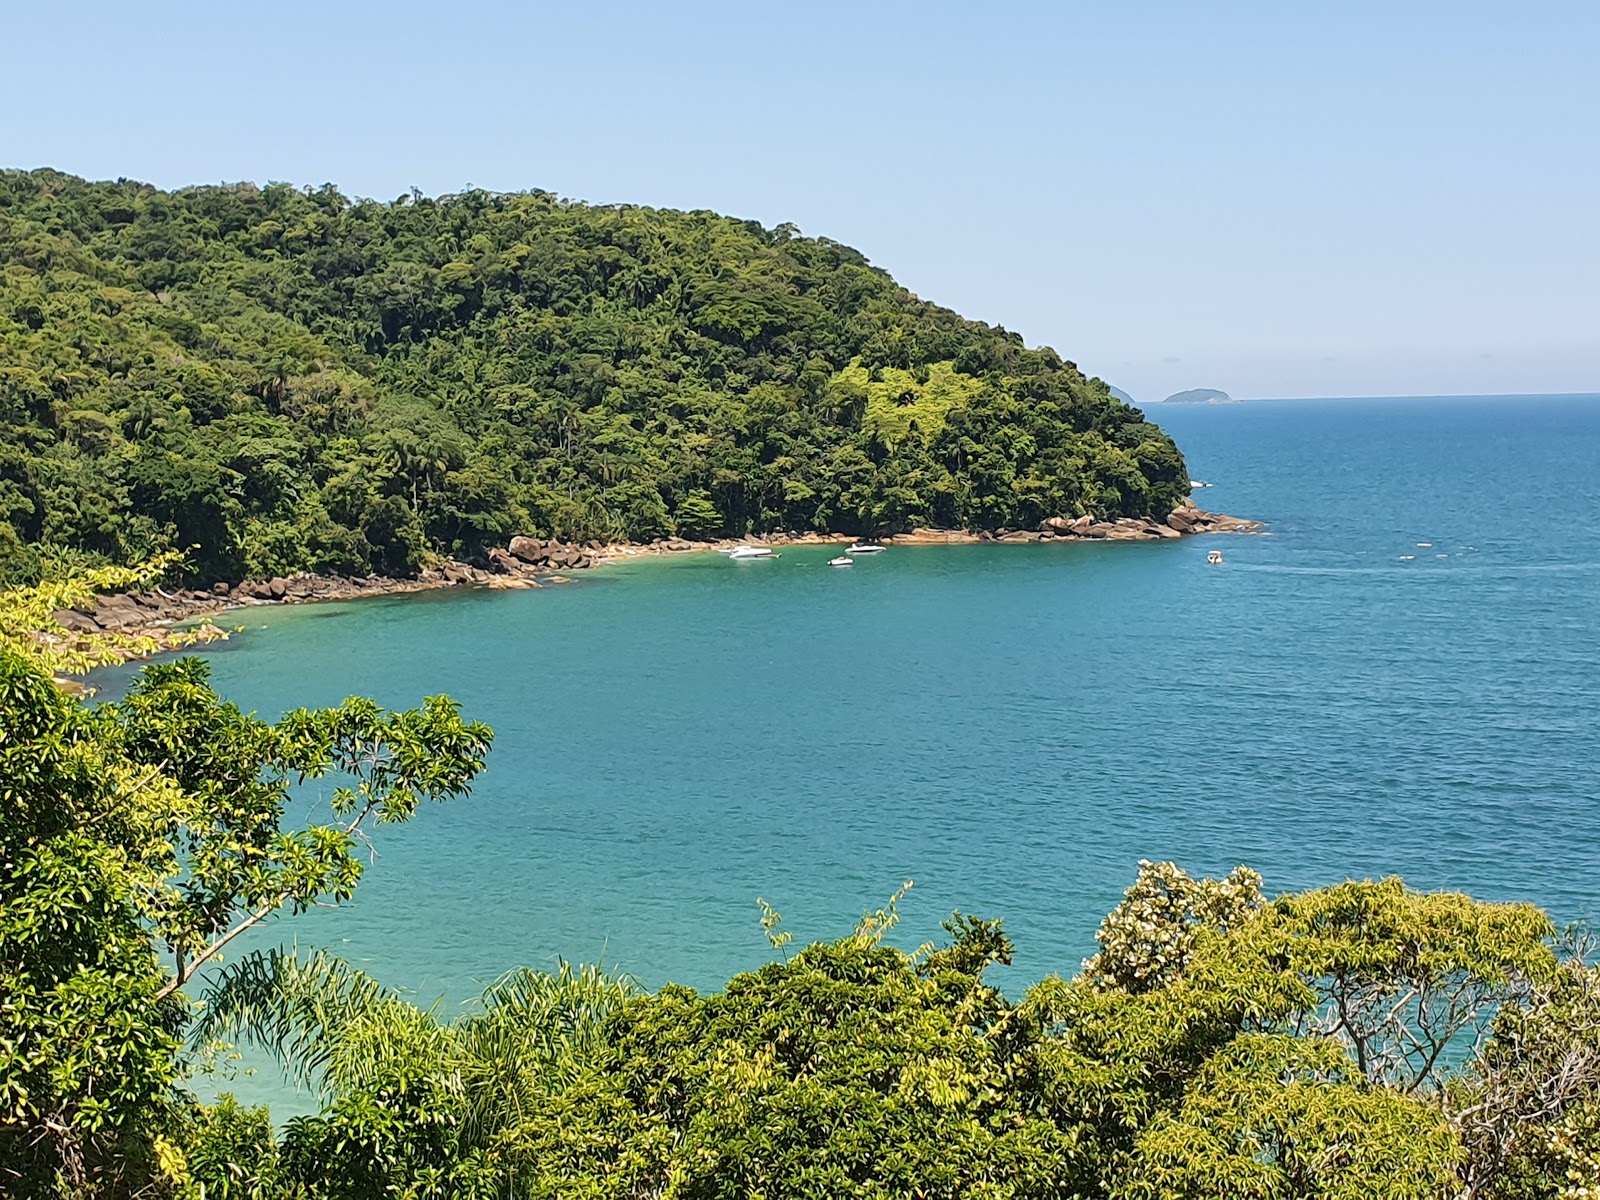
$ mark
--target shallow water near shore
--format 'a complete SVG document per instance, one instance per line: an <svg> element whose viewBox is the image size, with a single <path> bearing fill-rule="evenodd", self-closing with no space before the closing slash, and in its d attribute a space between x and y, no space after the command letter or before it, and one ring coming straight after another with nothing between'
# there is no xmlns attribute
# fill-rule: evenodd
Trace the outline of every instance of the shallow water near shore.
<svg viewBox="0 0 1600 1200"><path fill-rule="evenodd" d="M775 562L734 563L705 553L615 563L569 584L524 592L452 592L229 614L245 632L207 651L220 691L264 715L365 693L396 707L444 691L498 731L490 766L469 799L423 811L409 827L377 831L378 856L352 906L279 922L253 944L325 945L423 1001L461 1002L513 965L602 959L653 986L673 979L707 989L769 958L755 897L770 900L799 941L837 936L909 878L900 944L932 938L952 908L1005 919L1018 953L999 981L1013 994L1049 971L1074 972L1141 858L1174 860L1199 873L1252 864L1274 892L1396 872L1415 885L1541 903L1563 922L1600 915L1600 791L1593 731L1600 704L1600 396L1377 401L1304 401L1148 410L1186 450L1200 506L1266 521L1270 533L1145 544L905 547L830 570L831 547L791 547ZM246 1098L285 1098L265 1077L230 1085Z"/></svg>

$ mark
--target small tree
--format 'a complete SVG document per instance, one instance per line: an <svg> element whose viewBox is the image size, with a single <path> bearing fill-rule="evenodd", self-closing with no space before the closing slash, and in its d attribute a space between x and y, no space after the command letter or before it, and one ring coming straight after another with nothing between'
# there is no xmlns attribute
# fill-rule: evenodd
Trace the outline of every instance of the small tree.
<svg viewBox="0 0 1600 1200"><path fill-rule="evenodd" d="M1555 1181L1565 1185L1561 1200L1578 1200L1600 1194L1600 969L1587 959L1592 948L1585 938L1572 938L1564 945L1565 956L1554 976L1532 988L1522 1003L1503 1005L1495 1016L1492 1036L1464 1074L1445 1091L1445 1109L1464 1146L1459 1171L1463 1196L1470 1200L1512 1200L1548 1196Z"/></svg>
<svg viewBox="0 0 1600 1200"><path fill-rule="evenodd" d="M685 538L700 540L712 539L725 525L725 518L705 490L697 489L688 493L679 503L675 511L674 518L678 533Z"/></svg>
<svg viewBox="0 0 1600 1200"><path fill-rule="evenodd" d="M0 1183L8 1191L42 1187L57 1176L67 1188L111 1190L154 1169L178 1074L174 1053L188 1012L179 990L242 933L276 913L349 898L362 874L361 846L369 825L409 820L422 800L461 796L481 769L492 735L486 726L463 721L450 700L433 696L418 709L391 713L358 698L331 709L295 711L274 725L245 714L210 690L207 665L193 658L149 667L126 701L89 710L62 694L35 664L0 648L0 1161L15 1176ZM331 772L344 780L328 797L328 818L315 819L297 787Z"/></svg>

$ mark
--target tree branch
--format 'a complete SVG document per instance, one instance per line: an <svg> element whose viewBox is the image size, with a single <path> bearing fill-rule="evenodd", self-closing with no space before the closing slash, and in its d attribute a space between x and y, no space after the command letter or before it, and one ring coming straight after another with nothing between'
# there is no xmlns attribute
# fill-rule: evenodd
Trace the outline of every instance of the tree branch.
<svg viewBox="0 0 1600 1200"><path fill-rule="evenodd" d="M186 970L181 965L178 972L157 993L155 999L157 1003L166 999L193 977L201 965L213 957L240 934L259 923L275 912L291 897L285 893L274 902L262 906L190 961Z"/></svg>

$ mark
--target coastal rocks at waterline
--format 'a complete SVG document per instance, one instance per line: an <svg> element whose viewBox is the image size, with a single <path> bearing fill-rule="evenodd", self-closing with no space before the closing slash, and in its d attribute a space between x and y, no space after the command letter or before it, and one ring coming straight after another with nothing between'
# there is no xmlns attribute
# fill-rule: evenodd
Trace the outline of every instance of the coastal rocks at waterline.
<svg viewBox="0 0 1600 1200"><path fill-rule="evenodd" d="M1042 541L1060 539L1123 541L1150 541L1177 538L1188 534L1254 532L1262 530L1262 523L1201 510L1191 502L1185 502L1160 521L1142 518L1120 518L1101 521L1090 515L1046 518L1035 531L998 531L994 539L1001 542Z"/></svg>
<svg viewBox="0 0 1600 1200"><path fill-rule="evenodd" d="M589 568L594 565L593 546L582 547L520 535L511 539L506 551L490 551L491 567L501 574L513 569L506 559L529 566L560 570Z"/></svg>
<svg viewBox="0 0 1600 1200"><path fill-rule="evenodd" d="M493 547L476 564L452 561L422 571L416 578L328 576L305 573L230 583L222 580L204 588L103 595L78 608L56 611L55 621L66 633L80 635L113 632L152 637L161 649L170 642L170 627L223 612L260 604L340 600L458 586L524 588L540 586L541 581L565 581L549 573L585 569L599 562L598 544L579 546L521 536L512 539L507 548Z"/></svg>
<svg viewBox="0 0 1600 1200"><path fill-rule="evenodd" d="M159 590L99 596L90 604L54 613L55 622L65 634L87 636L108 631L152 638L160 649L177 643L171 628L223 612L261 604L287 604L405 593L442 587L529 588L567 580L559 572L589 568L617 555L705 550L736 543L703 543L677 538L659 539L644 547L579 545L518 535L505 548L493 547L474 563L451 561L406 579L299 574L229 583L221 580L203 589ZM1193 534L1260 531L1262 523L1204 511L1188 500L1161 521L1138 518L1098 519L1091 515L1047 518L1034 530L1000 530L979 533L947 529L914 529L883 540L904 545L985 542L1016 543L1067 540L1151 541ZM850 534L751 534L747 541L775 545L850 542Z"/></svg>
<svg viewBox="0 0 1600 1200"><path fill-rule="evenodd" d="M232 585L223 581L202 589L159 590L103 595L73 609L58 610L53 614L56 624L68 634L87 635L109 632L152 638L159 650L177 642L171 637L172 627L252 605L350 599L359 597L403 593L447 586L536 586L532 578L501 582L492 578L489 572L463 563L451 562L440 568L426 570L413 579L325 576L304 573L262 580L246 580Z"/></svg>

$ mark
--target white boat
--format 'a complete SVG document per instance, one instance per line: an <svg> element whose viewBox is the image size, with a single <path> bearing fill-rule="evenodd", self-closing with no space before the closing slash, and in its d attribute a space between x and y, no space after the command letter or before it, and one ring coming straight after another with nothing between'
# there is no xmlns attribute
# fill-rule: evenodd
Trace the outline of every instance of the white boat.
<svg viewBox="0 0 1600 1200"><path fill-rule="evenodd" d="M1208 552L1207 559L1208 563L1212 565L1220 565L1225 561L1222 552L1214 549Z"/></svg>
<svg viewBox="0 0 1600 1200"><path fill-rule="evenodd" d="M848 554L871 554L881 552L886 548L882 545L874 544L857 543L849 546L846 552Z"/></svg>
<svg viewBox="0 0 1600 1200"><path fill-rule="evenodd" d="M728 552L731 560L739 560L766 559L777 557L770 548L741 545Z"/></svg>
<svg viewBox="0 0 1600 1200"><path fill-rule="evenodd" d="M854 559L842 555L828 560L829 567L848 567L853 566Z"/></svg>

